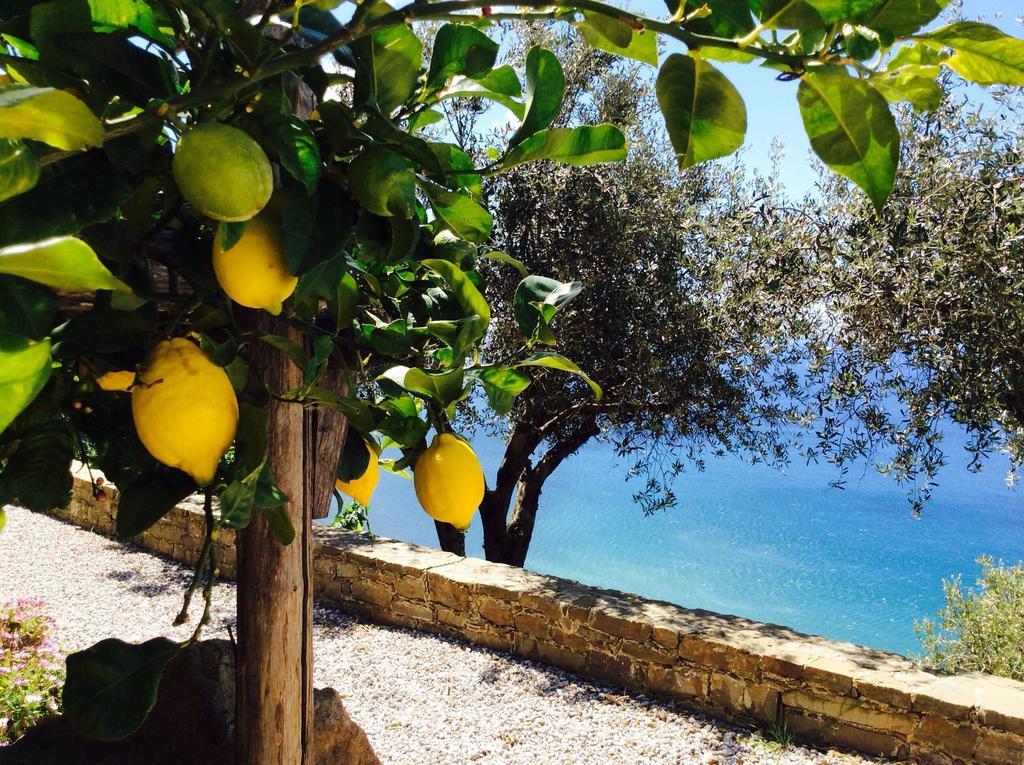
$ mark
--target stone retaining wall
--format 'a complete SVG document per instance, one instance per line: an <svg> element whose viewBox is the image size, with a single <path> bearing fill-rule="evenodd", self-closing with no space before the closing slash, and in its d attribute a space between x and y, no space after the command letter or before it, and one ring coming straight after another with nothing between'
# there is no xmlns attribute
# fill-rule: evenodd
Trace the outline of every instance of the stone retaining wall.
<svg viewBox="0 0 1024 765"><path fill-rule="evenodd" d="M410 544L320 527L315 529L315 582L318 596L379 622L446 634L562 668L635 691L671 698L692 709L738 722L770 725L782 720L800 740L855 749L869 754L941 764L1024 765L1024 683L978 674L945 676L924 672L899 655L804 635L786 628L669 604ZM203 522L198 504L184 503L135 541L145 547L183 561L194 562L201 546ZM53 513L78 525L112 534L117 491L106 485L104 496L96 497L86 475L77 474L72 505ZM223 575L232 576L235 561L232 534L220 540Z"/></svg>

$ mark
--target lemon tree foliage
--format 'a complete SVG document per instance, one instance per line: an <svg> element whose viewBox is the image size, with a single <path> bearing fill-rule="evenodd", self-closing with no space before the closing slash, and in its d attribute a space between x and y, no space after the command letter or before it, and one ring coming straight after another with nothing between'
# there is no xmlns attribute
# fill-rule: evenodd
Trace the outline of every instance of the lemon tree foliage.
<svg viewBox="0 0 1024 765"><path fill-rule="evenodd" d="M207 539L185 602L200 587L208 600L217 569L212 543L220 527L240 528L262 512L283 544L293 537L266 453L268 400L339 410L348 420L351 438L403 450L395 469L414 468L437 448L458 468L421 470L425 509L458 496L460 526L482 482L471 448L450 433L452 409L479 385L499 410L525 393L534 373L558 370L581 376L588 401L601 391L574 362L558 354L550 324L577 288L526 274L509 299L522 342L513 354L494 359L481 352L494 299L479 269L494 227L480 183L534 159L572 165L622 160L627 150L615 124L556 126L566 84L559 57L540 46L529 52L521 69L499 61L491 27L512 19L572 25L594 48L656 66L659 39L687 48L665 59L659 78L663 118L682 168L737 149L745 132L742 102L714 60L766 62L786 80L801 79L798 104L821 159L859 185L879 207L893 185L892 117L881 100L916 99L943 65L978 83L1019 82L1022 44L991 27L962 23L923 33L944 4L865 0L798 3L715 0L696 8L671 2L665 18L650 18L595 0L537 0L493 8L490 0L444 0L394 7L387 3L277 2L250 18L236 0L178 1L11 0L0 7L0 293L11 298L0 315L0 499L42 510L68 501L73 458L99 468L123 490L118 525L124 535L143 530L192 489L205 491ZM67 713L83 732L108 738L124 737L140 723L173 646L114 641L69 658ZM450 98L493 101L517 122L508 142L481 162L423 132ZM251 358L256 347L269 347L302 370L303 382L294 390L270 390ZM437 22L428 58L417 21ZM345 371L344 387L324 383L331 367ZM338 478L351 481L358 473L342 458ZM275 324L251 321L260 310L281 316Z"/></svg>

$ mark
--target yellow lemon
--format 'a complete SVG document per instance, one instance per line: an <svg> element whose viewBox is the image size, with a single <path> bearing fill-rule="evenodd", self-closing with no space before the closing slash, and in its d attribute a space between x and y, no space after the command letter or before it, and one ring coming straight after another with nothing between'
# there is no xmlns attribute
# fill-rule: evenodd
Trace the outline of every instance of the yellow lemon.
<svg viewBox="0 0 1024 765"><path fill-rule="evenodd" d="M377 455L367 443L366 447L370 458L366 469L362 475L349 481L336 480L336 488L363 506L369 506L372 495L379 479L379 467Z"/></svg>
<svg viewBox="0 0 1024 765"><path fill-rule="evenodd" d="M100 388L105 391L124 392L130 391L135 383L136 372L132 370L118 370L107 372L97 378L96 381Z"/></svg>
<svg viewBox="0 0 1024 765"><path fill-rule="evenodd" d="M426 513L436 520L448 523L463 531L469 528L470 521L484 497L485 486L483 472L479 461L473 449L466 443L452 434L443 433L435 436L429 448L417 459L414 468L414 486L418 500Z"/></svg>
<svg viewBox="0 0 1024 765"><path fill-rule="evenodd" d="M274 315L280 314L283 301L289 297L295 289L298 279L289 272L284 256L280 228L276 221L265 213L250 220L238 241L228 250L223 249L220 228L214 238L213 249L213 266L218 282L227 295L238 304L251 308L261 308Z"/></svg>
<svg viewBox="0 0 1024 765"><path fill-rule="evenodd" d="M204 123L186 132L179 141L172 162L173 177L181 193L192 206L208 217L223 221L239 221L248 220L262 210L269 200L273 189L273 174L269 160L258 143L241 130L220 123Z"/></svg>
<svg viewBox="0 0 1024 765"><path fill-rule="evenodd" d="M196 344L185 338L175 338L157 343L139 376L140 382L132 391L132 412L137 432L146 449L160 462L188 473L201 485L208 484L213 478L220 459L234 439L238 421L238 406L234 391L225 371L211 362Z"/></svg>

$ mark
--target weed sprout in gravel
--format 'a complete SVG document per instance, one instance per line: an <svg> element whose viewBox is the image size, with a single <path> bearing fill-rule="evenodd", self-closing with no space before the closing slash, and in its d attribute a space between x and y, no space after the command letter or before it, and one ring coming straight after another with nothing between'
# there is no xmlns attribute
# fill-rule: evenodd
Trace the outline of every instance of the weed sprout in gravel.
<svg viewBox="0 0 1024 765"><path fill-rule="evenodd" d="M0 606L0 747L7 746L21 737L25 730L42 719L59 711L61 689L64 677L64 658L58 651L52 636L54 625L52 619L45 615L43 602L35 599L20 599Z"/></svg>

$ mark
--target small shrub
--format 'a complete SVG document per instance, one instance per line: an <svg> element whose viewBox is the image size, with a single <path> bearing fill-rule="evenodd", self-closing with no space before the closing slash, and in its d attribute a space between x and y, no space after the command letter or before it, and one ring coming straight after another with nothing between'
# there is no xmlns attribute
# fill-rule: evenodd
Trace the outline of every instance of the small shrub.
<svg viewBox="0 0 1024 765"><path fill-rule="evenodd" d="M43 603L37 600L21 599L0 607L0 747L7 746L21 737L25 730L45 717L58 713L60 708L60 695L64 677L64 661L52 637L53 621L42 612Z"/></svg>
<svg viewBox="0 0 1024 765"><path fill-rule="evenodd" d="M981 557L977 561L982 567L981 577L976 580L976 587L964 591L959 575L943 582L946 605L938 614L938 624L927 618L915 626L915 630L921 639L924 652L922 659L926 666L949 672L974 670L1024 681L1024 565L1006 566L990 557Z"/></svg>

